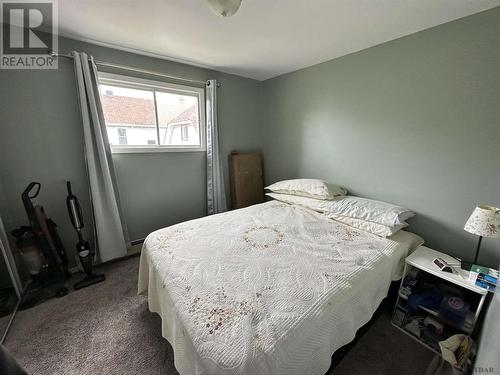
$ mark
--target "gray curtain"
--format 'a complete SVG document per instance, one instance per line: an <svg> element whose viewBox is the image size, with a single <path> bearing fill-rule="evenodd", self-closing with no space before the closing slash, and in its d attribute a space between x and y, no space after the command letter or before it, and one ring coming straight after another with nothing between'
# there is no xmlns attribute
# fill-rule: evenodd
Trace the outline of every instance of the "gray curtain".
<svg viewBox="0 0 500 375"><path fill-rule="evenodd" d="M219 132L217 118L217 82L214 80L208 80L206 87L206 110L207 132L206 153L207 151L207 210L209 215L227 211L223 174L219 148Z"/></svg>
<svg viewBox="0 0 500 375"><path fill-rule="evenodd" d="M75 72L83 126L85 153L91 197L91 202L94 224L96 246L101 262L127 255L128 236L126 226L122 218L115 175L112 158L111 150L109 145L99 93L97 74L97 69L92 57L84 53L73 52Z"/></svg>
<svg viewBox="0 0 500 375"><path fill-rule="evenodd" d="M0 217L0 254L1 252L0 259L3 256L7 270L15 290L17 297L20 298L23 291L23 287L21 279L18 272L16 263L9 242L6 230L3 223L1 216ZM0 336L3 334L0 330Z"/></svg>

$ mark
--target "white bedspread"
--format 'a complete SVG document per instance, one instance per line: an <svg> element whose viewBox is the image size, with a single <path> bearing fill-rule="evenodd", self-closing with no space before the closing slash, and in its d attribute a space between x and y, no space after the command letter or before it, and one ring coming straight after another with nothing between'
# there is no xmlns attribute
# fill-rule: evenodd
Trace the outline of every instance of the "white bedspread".
<svg viewBox="0 0 500 375"><path fill-rule="evenodd" d="M148 236L143 246L139 275L139 293L147 293L150 311L159 313L162 319L162 334L173 346L176 367L181 374L259 374L324 374L330 366L332 353L353 339L356 330L368 321L387 293L390 282L401 276L403 260L411 247L415 247L416 236L403 232L399 233L400 242L375 236L334 221L307 209L274 201L247 208L186 222L156 231Z"/></svg>

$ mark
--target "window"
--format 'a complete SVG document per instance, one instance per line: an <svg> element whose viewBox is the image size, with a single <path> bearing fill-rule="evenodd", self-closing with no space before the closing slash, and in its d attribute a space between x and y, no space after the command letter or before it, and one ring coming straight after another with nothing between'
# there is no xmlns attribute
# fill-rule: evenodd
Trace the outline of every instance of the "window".
<svg viewBox="0 0 500 375"><path fill-rule="evenodd" d="M99 80L101 98L109 142L113 152L145 152L168 151L205 151L205 109L204 90L199 88L141 79L112 74L100 73Z"/></svg>
<svg viewBox="0 0 500 375"><path fill-rule="evenodd" d="M118 144L121 145L127 145L127 138L126 129L122 128L117 128L118 138Z"/></svg>
<svg viewBox="0 0 500 375"><path fill-rule="evenodd" d="M189 139L189 124L184 124L182 125L181 126L181 139L184 141L188 141Z"/></svg>

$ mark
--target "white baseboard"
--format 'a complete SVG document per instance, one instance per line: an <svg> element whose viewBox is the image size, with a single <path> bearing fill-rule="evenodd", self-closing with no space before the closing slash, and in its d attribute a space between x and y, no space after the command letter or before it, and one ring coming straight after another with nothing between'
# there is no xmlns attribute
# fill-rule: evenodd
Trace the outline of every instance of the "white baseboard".
<svg viewBox="0 0 500 375"><path fill-rule="evenodd" d="M142 242L134 245L130 245L127 249L127 254L129 255L138 254L140 253L142 249L143 244Z"/></svg>

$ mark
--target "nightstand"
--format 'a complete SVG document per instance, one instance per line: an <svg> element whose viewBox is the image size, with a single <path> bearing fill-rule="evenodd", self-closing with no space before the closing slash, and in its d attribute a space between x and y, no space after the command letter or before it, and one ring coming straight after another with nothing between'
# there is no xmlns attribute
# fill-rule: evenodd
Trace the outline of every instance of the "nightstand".
<svg viewBox="0 0 500 375"><path fill-rule="evenodd" d="M441 258L452 264L458 262L453 257L420 245L405 261L404 277L402 278L392 319L393 325L435 353L440 354L438 343L455 334L473 335L476 323L483 307L488 293L486 289L480 288L468 280L468 272L457 267L455 273L442 272L433 262L435 258Z"/></svg>

